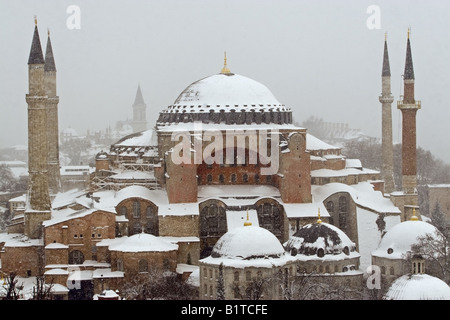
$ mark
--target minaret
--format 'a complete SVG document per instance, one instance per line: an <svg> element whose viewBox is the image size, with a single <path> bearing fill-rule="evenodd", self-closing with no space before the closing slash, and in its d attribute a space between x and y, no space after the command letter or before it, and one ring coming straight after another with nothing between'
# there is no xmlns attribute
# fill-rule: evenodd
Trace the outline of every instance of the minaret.
<svg viewBox="0 0 450 320"><path fill-rule="evenodd" d="M48 190L47 159L48 154L47 135L47 123L46 104L47 98L44 85L44 60L37 25L37 21L35 17L35 28L28 62L29 78L29 92L26 96L26 101L28 105L28 164L29 170L27 202L25 210L25 227L24 234L31 238L41 238L41 222L51 218L51 204Z"/></svg>
<svg viewBox="0 0 450 320"><path fill-rule="evenodd" d="M421 107L421 102L415 100L414 93L414 85L415 79L412 58L410 40L410 30L408 30L408 34L406 56L405 68L403 77L404 81L404 91L403 100L398 101L398 109L400 109L402 113L402 189L405 194L416 194L417 180L416 175L417 171L416 140L416 113Z"/></svg>
<svg viewBox="0 0 450 320"><path fill-rule="evenodd" d="M48 30L48 37L45 57L44 72L44 80L45 92L48 97L46 105L47 111L47 129L48 151L48 155L49 191L51 196L59 192L61 188L60 173L59 150L58 110L59 96L57 96L56 83L56 70L52 47L50 37L50 33Z"/></svg>
<svg viewBox="0 0 450 320"><path fill-rule="evenodd" d="M146 109L146 105L143 98L140 86L139 84L138 87L136 94L135 100L133 106L133 119L132 123L133 131L134 133L147 130Z"/></svg>
<svg viewBox="0 0 450 320"><path fill-rule="evenodd" d="M384 192L389 193L395 191L395 185L393 171L393 154L392 113L391 106L394 99L391 93L391 77L387 41L387 35L385 35L384 50L382 73L382 92L380 97L379 95L379 100L382 105L382 168L381 173L385 184L384 187Z"/></svg>

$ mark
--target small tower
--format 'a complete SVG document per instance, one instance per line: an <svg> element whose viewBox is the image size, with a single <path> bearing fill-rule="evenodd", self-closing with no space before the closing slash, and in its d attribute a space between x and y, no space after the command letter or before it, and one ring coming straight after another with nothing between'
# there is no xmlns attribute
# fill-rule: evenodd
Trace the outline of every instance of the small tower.
<svg viewBox="0 0 450 320"><path fill-rule="evenodd" d="M417 180L416 175L417 171L416 140L416 114L419 109L421 109L421 102L415 100L414 93L414 86L415 80L412 57L410 39L410 30L408 30L406 57L405 68L403 77L404 81L404 91L403 100L399 101L397 107L402 113L402 189L405 194L416 194ZM404 203L407 204L415 205L418 203Z"/></svg>
<svg viewBox="0 0 450 320"><path fill-rule="evenodd" d="M48 98L46 103L47 113L47 129L48 151L48 175L49 191L50 195L54 195L61 190L60 170L59 153L59 140L58 117L58 109L59 97L57 96L56 83L56 69L51 42L50 37L50 33L48 30L48 38L45 56L44 73L44 80L45 92Z"/></svg>
<svg viewBox="0 0 450 320"><path fill-rule="evenodd" d="M387 37L385 34L384 50L382 72L382 92L380 97L379 95L379 100L382 105L382 168L381 173L385 184L384 187L384 192L389 193L395 191L395 185L393 171L393 155L392 120L392 113L391 106L394 99L391 93L391 76L387 42Z"/></svg>
<svg viewBox="0 0 450 320"><path fill-rule="evenodd" d="M139 84L138 87L136 94L135 100L133 106L133 118L132 125L133 131L134 133L143 131L147 130L146 109L146 105L143 98L140 86Z"/></svg>
<svg viewBox="0 0 450 320"><path fill-rule="evenodd" d="M51 205L48 187L48 152L47 129L47 114L46 109L47 97L44 82L44 60L38 31L36 17L35 20L35 28L28 62L29 84L29 92L26 96L26 101L28 105L28 162L29 172L27 201L25 211L25 235L31 238L41 238L41 222L51 218Z"/></svg>

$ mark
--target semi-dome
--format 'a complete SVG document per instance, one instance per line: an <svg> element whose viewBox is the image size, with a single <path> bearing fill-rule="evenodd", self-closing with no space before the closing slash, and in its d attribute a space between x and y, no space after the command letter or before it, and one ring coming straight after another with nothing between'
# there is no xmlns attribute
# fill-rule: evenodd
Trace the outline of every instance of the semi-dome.
<svg viewBox="0 0 450 320"><path fill-rule="evenodd" d="M388 300L450 300L450 287L445 282L438 278L425 274L407 274L409 275L404 275L397 279L393 282L384 296L383 299Z"/></svg>
<svg viewBox="0 0 450 320"><path fill-rule="evenodd" d="M159 237L150 234L144 233L140 233L127 237L123 237L123 241L120 241L110 245L109 248L111 251L130 252L162 252L178 250L178 245L169 242Z"/></svg>
<svg viewBox="0 0 450 320"><path fill-rule="evenodd" d="M411 247L418 242L418 238L429 234L437 236L440 233L437 228L427 222L419 221L413 221L405 221L395 225L385 234L376 250L371 254L375 256L393 259L400 259L411 250Z"/></svg>
<svg viewBox="0 0 450 320"><path fill-rule="evenodd" d="M251 225L236 228L231 230L226 233L217 241L212 250L211 257L215 258L224 257L235 259L250 259L270 257L280 257L284 252L283 246L273 233L268 230L261 227Z"/></svg>
<svg viewBox="0 0 450 320"><path fill-rule="evenodd" d="M200 121L207 123L246 124L257 123L275 123L279 124L292 123L292 111L279 102L268 88L264 85L247 77L229 72L223 73L224 72L209 76L194 82L185 88L176 99L174 103L161 112L157 124L162 125L174 123L180 123Z"/></svg>
<svg viewBox="0 0 450 320"><path fill-rule="evenodd" d="M293 256L300 254L309 256L316 255L320 257L330 254L335 255L343 253L348 255L352 252L356 251L356 246L343 231L331 224L321 222L319 223L314 223L306 225L301 228L286 242L285 247L286 251L290 253Z"/></svg>

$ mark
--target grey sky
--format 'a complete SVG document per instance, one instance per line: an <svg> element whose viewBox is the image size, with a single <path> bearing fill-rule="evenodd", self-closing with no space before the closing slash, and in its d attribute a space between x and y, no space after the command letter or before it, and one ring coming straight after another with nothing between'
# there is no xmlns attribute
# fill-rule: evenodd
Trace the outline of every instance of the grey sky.
<svg viewBox="0 0 450 320"><path fill-rule="evenodd" d="M219 72L223 64L223 52L227 51L228 65L232 72L246 76L266 85L280 102L293 109L294 120L300 123L312 115L330 122L343 122L370 135L379 137L381 130L381 106L378 100L381 90L381 76L384 35L387 31L392 79L392 93L397 101L402 93L402 78L406 48L407 28L411 27L411 42L416 81L416 99L423 101L417 116L417 144L450 164L450 145L448 132L450 91L449 65L450 57L450 38L446 35L450 29L450 1L373 1L253 0L190 0L72 1L0 0L0 115L0 147L27 143L27 64L36 14L43 50L47 41L47 27L50 31L57 70L60 130L70 126L83 135L88 130L102 130L132 116L132 105L139 82L147 107L148 121L153 125L159 112L174 101L183 89L196 80ZM65 12L71 4L80 7L80 29L69 29L66 24L71 15ZM371 14L366 12L370 4L380 7L380 29L369 29L366 23ZM393 103L394 142L399 142L401 114Z"/></svg>

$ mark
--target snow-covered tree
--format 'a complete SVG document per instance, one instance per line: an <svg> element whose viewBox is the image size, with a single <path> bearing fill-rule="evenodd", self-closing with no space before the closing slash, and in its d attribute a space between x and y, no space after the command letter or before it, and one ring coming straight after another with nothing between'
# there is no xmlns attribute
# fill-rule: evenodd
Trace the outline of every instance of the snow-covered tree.
<svg viewBox="0 0 450 320"><path fill-rule="evenodd" d="M225 298L225 288L224 283L223 268L223 264L222 262L219 266L219 271L217 287L216 299L219 300L224 300Z"/></svg>

